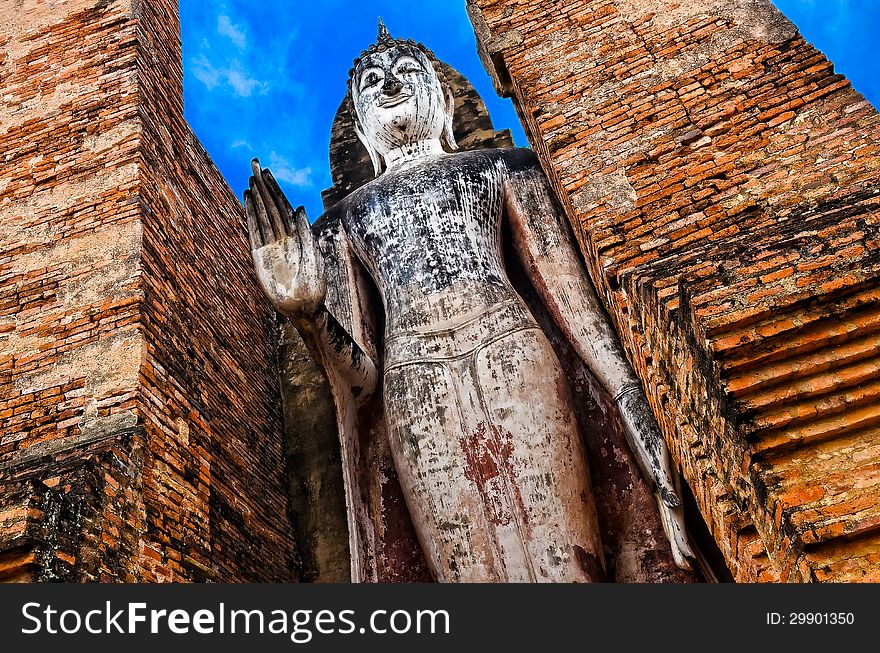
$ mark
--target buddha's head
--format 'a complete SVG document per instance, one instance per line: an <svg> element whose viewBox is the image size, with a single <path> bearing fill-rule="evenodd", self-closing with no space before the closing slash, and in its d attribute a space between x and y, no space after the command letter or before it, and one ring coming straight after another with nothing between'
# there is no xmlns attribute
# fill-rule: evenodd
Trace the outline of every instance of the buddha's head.
<svg viewBox="0 0 880 653"><path fill-rule="evenodd" d="M393 39L380 19L378 41L361 54L350 71L349 86L355 128L358 136L370 154L377 177L382 171L383 159L389 152L425 141L439 141L448 150L456 149L452 128L454 101L452 92L445 80L436 57L424 46L411 40Z"/></svg>

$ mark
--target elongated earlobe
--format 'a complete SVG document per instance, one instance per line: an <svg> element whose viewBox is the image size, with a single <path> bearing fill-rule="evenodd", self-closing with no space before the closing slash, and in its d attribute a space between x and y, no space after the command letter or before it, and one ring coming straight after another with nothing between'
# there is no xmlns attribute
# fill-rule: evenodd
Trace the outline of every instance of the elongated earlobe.
<svg viewBox="0 0 880 653"><path fill-rule="evenodd" d="M383 171L382 166L382 159L380 155L373 147L364 134L357 119L354 119L354 128L357 136L366 149L369 155L374 168L375 178L381 175Z"/></svg>
<svg viewBox="0 0 880 653"><path fill-rule="evenodd" d="M446 113L442 138L449 151L454 151L458 149L453 130L454 107L455 103L454 95L450 87L446 86L444 87L446 103Z"/></svg>

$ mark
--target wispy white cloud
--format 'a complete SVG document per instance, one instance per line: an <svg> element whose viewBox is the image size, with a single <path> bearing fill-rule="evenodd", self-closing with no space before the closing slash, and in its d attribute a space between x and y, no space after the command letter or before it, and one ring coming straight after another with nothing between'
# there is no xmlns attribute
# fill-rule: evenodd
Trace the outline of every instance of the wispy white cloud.
<svg viewBox="0 0 880 653"><path fill-rule="evenodd" d="M269 91L269 84L250 77L243 69L241 63L235 60L227 67L217 67L203 53L199 57L190 60L190 66L193 76L205 85L208 90L213 90L222 84L228 86L238 97L249 97L256 92L263 95Z"/></svg>
<svg viewBox="0 0 880 653"><path fill-rule="evenodd" d="M312 167L308 166L300 168L293 166L287 159L273 150L269 155L267 163L275 178L281 182L300 188L309 188L313 186L314 182L312 178Z"/></svg>
<svg viewBox="0 0 880 653"><path fill-rule="evenodd" d="M249 97L255 91L262 93L268 92L269 87L268 83L258 81L240 70L230 68L222 71L228 84L232 87L236 94L241 97Z"/></svg>
<svg viewBox="0 0 880 653"><path fill-rule="evenodd" d="M247 38L245 33L239 24L233 24L230 18L225 13L218 16L218 23L217 30L219 34L226 37L236 45L240 49L245 49L247 42Z"/></svg>
<svg viewBox="0 0 880 653"><path fill-rule="evenodd" d="M190 70L195 78L204 84L208 90L213 90L220 82L220 72L207 58L204 54L190 60Z"/></svg>

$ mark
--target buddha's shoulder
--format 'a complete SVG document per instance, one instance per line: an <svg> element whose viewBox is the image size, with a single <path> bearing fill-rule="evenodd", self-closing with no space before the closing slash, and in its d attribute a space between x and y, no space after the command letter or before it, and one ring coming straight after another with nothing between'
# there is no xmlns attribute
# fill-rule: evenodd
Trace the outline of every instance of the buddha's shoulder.
<svg viewBox="0 0 880 653"><path fill-rule="evenodd" d="M533 150L526 148L515 147L502 149L502 158L507 168L513 172L517 172L535 169L540 169L540 163L537 156Z"/></svg>
<svg viewBox="0 0 880 653"><path fill-rule="evenodd" d="M536 155L531 149L516 147L490 148L465 150L454 153L450 158L458 159L464 161L470 159L501 163L510 169L514 170L539 167L539 162Z"/></svg>

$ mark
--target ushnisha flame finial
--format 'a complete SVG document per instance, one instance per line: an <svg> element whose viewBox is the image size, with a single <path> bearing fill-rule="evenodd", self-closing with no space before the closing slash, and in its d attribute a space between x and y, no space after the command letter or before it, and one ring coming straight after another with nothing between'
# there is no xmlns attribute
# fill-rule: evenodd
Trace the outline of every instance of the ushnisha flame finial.
<svg viewBox="0 0 880 653"><path fill-rule="evenodd" d="M378 17L378 35L376 41L377 46L382 44L390 46L396 43L395 39L390 34L381 17Z"/></svg>

